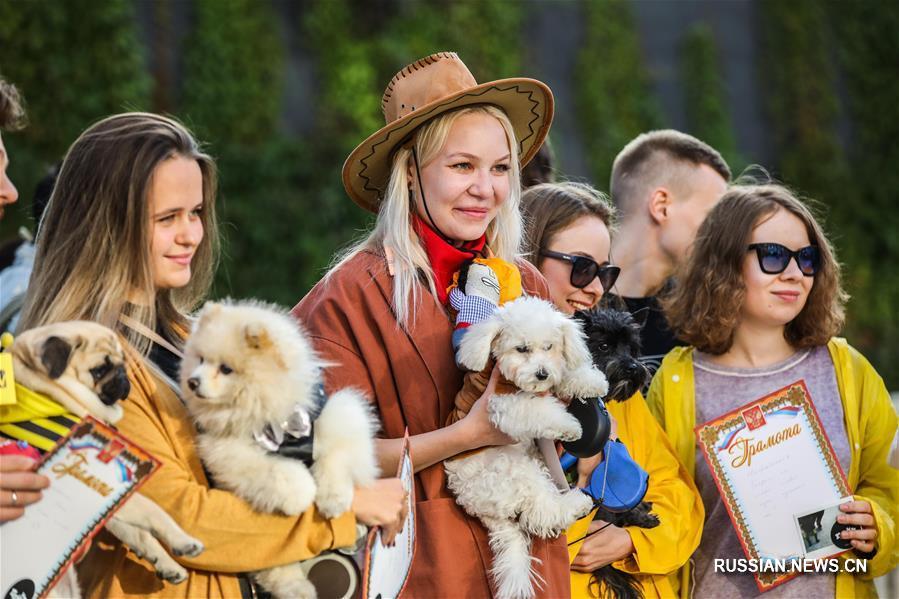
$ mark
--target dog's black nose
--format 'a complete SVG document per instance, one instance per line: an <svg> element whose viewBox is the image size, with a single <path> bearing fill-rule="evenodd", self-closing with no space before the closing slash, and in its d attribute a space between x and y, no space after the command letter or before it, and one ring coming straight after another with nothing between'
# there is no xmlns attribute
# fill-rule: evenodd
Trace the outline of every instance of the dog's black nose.
<svg viewBox="0 0 899 599"><path fill-rule="evenodd" d="M541 381L547 380L548 376L548 372L543 369L539 369L536 374L536 378Z"/></svg>
<svg viewBox="0 0 899 599"><path fill-rule="evenodd" d="M190 377L187 382L188 386L191 391L196 391L201 383L197 377Z"/></svg>
<svg viewBox="0 0 899 599"><path fill-rule="evenodd" d="M637 361L631 360L626 367L626 374L629 376L633 376L639 373L641 366Z"/></svg>
<svg viewBox="0 0 899 599"><path fill-rule="evenodd" d="M105 382L102 387L99 397L105 405L112 405L118 401L124 399L129 395L131 387L130 382L123 367L114 374L115 375Z"/></svg>

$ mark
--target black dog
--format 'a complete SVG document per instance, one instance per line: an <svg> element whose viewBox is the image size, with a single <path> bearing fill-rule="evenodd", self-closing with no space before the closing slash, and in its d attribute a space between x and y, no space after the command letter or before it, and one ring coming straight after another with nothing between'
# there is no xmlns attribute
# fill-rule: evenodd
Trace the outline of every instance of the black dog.
<svg viewBox="0 0 899 599"><path fill-rule="evenodd" d="M575 318L581 322L587 337L587 344L596 366L605 373L610 387L605 401L625 401L642 388L648 377L648 371L638 359L640 344L640 327L628 312L607 308L576 313ZM594 571L593 576L605 598L638 599L643 597L641 586L632 575L607 565ZM644 528L652 528L659 525L659 518L651 512L652 502L642 502L626 513L614 513L600 506L594 518L620 527L633 526Z"/></svg>

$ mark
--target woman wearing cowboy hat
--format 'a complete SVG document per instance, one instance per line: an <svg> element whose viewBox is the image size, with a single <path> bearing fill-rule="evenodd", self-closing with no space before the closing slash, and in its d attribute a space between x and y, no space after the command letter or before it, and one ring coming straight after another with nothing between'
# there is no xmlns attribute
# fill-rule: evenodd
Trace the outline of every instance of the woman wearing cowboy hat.
<svg viewBox="0 0 899 599"><path fill-rule="evenodd" d="M542 83L529 79L509 79L478 84L455 53L441 52L415 62L398 73L388 85L381 102L387 124L351 152L343 168L343 183L350 197L363 208L378 214L375 226L366 239L347 252L293 311L308 329L324 359L336 365L326 372L326 386L363 388L378 409L383 429L378 449L383 472L396 471L405 428L409 431L416 472L417 547L406 594L412 597L483 597L492 595L489 573L492 556L483 527L459 507L447 489L442 461L470 449L512 442L487 421L485 393L463 419L444 427L464 377L455 364L451 340L453 325L447 311L447 291L454 273L470 258L489 254L514 263L522 236L519 169L537 152L549 129L553 107L552 92ZM549 542L535 539L531 548L539 595L554 598L569 595L567 553L563 537ZM532 266L519 260L524 291L547 298L546 282Z"/></svg>

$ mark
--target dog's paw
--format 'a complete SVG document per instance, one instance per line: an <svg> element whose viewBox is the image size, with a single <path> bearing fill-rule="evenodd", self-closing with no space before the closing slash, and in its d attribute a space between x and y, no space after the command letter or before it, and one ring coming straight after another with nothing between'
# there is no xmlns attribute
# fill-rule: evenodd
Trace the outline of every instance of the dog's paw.
<svg viewBox="0 0 899 599"><path fill-rule="evenodd" d="M312 582L307 579L295 579L286 584L282 585L281 593L277 594L278 597L287 597L301 599L317 599L317 593L316 589Z"/></svg>
<svg viewBox="0 0 899 599"><path fill-rule="evenodd" d="M189 557L195 557L201 554L205 550L205 546L198 540L195 539L190 542L182 545L172 547L172 554L178 557L184 556Z"/></svg>
<svg viewBox="0 0 899 599"><path fill-rule="evenodd" d="M573 489L566 494L569 502L569 507L571 511L571 521L573 522L587 515L593 508L593 501L588 495L577 489Z"/></svg>
<svg viewBox="0 0 899 599"><path fill-rule="evenodd" d="M308 470L301 463L293 462L280 463L278 468L273 469L268 488L253 498L255 507L266 512L276 510L288 516L299 515L311 506L316 496L317 490L317 484Z"/></svg>
<svg viewBox="0 0 899 599"><path fill-rule="evenodd" d="M320 480L318 483L318 488L315 499L315 503L321 514L327 518L334 518L344 513L349 510L353 500L354 492L352 484L347 479L335 479L333 480Z"/></svg>
<svg viewBox="0 0 899 599"><path fill-rule="evenodd" d="M580 439L582 435L582 428L579 422L573 418L568 422L562 423L554 433L553 438L563 441L574 441Z"/></svg>
<svg viewBox="0 0 899 599"><path fill-rule="evenodd" d="M188 574L186 570L182 567L173 562L172 564L164 567L157 566L156 573L157 577L171 584L179 584L187 580Z"/></svg>
<svg viewBox="0 0 899 599"><path fill-rule="evenodd" d="M315 488L311 489L305 488L297 488L293 493L280 497L277 502L277 509L284 514L290 516L295 516L301 514L307 510L314 500Z"/></svg>
<svg viewBox="0 0 899 599"><path fill-rule="evenodd" d="M314 585L306 576L299 563L295 563L256 572L253 576L259 584L275 598L317 599L317 593Z"/></svg>

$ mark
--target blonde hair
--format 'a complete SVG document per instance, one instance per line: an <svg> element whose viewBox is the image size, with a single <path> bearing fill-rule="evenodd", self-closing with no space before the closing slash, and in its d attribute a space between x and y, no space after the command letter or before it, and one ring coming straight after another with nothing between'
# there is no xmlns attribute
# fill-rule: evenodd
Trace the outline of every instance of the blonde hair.
<svg viewBox="0 0 899 599"><path fill-rule="evenodd" d="M453 124L462 116L474 113L487 114L497 119L504 129L510 150L510 193L485 231L487 245L497 257L512 262L519 254L522 232L522 220L519 209L521 192L518 146L513 127L505 112L493 105L476 105L446 113L425 124L414 133L410 142L397 149L393 157L390 177L374 227L367 237L339 257L326 276L329 276L361 251L372 250L379 251L382 246L389 248L392 254L393 281L394 285L392 303L398 325L404 329L413 321L421 301L420 272L431 295L437 298L432 268L412 224L412 216L415 209L414 202L410 201L410 181L408 170L412 162L412 143L422 167L429 164L443 148Z"/></svg>
<svg viewBox="0 0 899 599"><path fill-rule="evenodd" d="M188 130L174 119L147 113L126 113L105 118L83 132L68 151L37 233L35 262L19 329L24 330L46 324L78 319L93 321L121 331L129 343L145 356L149 350L149 340L129 328L118 325L119 315L126 314L153 330L161 328L164 336L177 341L176 328L187 329L186 313L195 308L205 296L211 284L218 255L218 237L215 211L216 171L213 160L202 152ZM148 191L157 165L176 156L197 161L203 178L203 211L199 214L205 232L191 262L192 278L184 288L157 290L154 284L150 257L151 223ZM152 299L149 305L141 306L127 302L133 296Z"/></svg>

